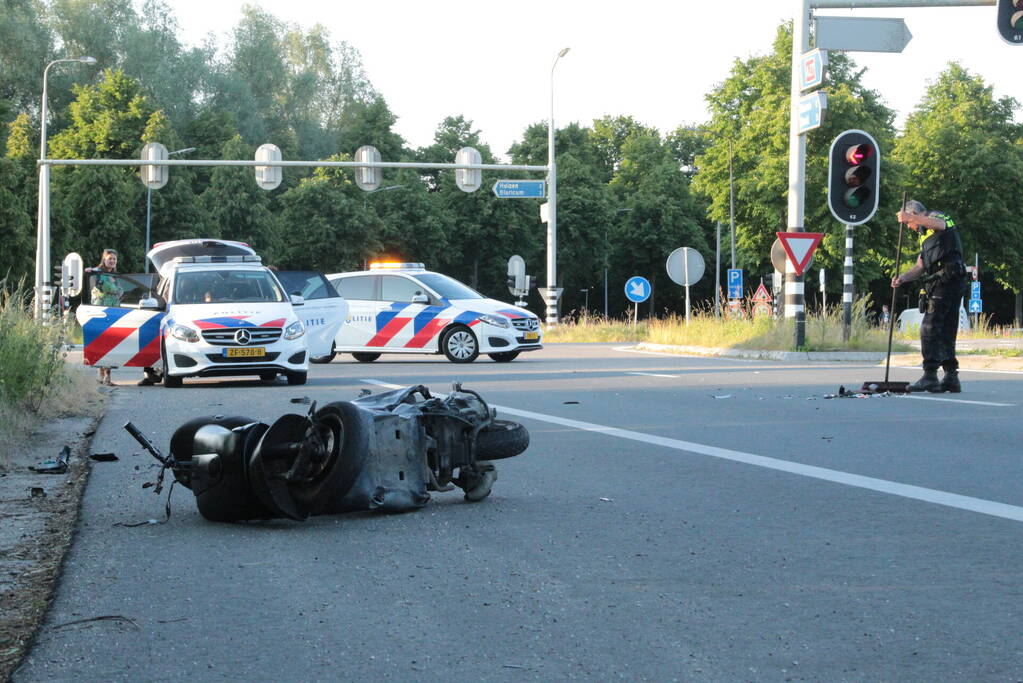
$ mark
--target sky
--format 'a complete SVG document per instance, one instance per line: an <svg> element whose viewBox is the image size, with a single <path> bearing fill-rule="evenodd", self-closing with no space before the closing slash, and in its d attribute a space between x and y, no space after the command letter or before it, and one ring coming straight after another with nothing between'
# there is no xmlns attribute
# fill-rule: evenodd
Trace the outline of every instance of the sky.
<svg viewBox="0 0 1023 683"><path fill-rule="evenodd" d="M420 1L334 0L172 0L185 44L197 45L210 33L226 46L244 3L257 5L284 22L309 28L318 23L326 26L334 42L345 41L360 52L366 74L398 119L394 130L413 148L431 145L437 127L446 116L466 116L498 157L507 160L505 153L530 124L548 120L551 111L552 67L561 48L571 48L553 70L554 117L556 129L573 122L586 126L604 115L627 115L666 134L680 125L698 124L709 119L704 95L727 77L736 60L769 53L778 25L793 18L799 7L799 0L532 0ZM1023 103L1023 47L1004 44L995 27L995 6L814 11L829 16L904 18L913 37L902 54L852 53L855 62L868 69L862 81L896 111L899 128L924 95L927 86L953 59L994 87L995 97L1011 96Z"/></svg>

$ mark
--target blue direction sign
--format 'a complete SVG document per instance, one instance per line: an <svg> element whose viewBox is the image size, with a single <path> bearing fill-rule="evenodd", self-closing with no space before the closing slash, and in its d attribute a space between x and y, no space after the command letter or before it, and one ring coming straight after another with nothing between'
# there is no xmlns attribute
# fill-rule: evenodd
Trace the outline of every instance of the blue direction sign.
<svg viewBox="0 0 1023 683"><path fill-rule="evenodd" d="M728 299L741 299L743 291L743 273L742 269L728 269L727 273L728 291Z"/></svg>
<svg viewBox="0 0 1023 683"><path fill-rule="evenodd" d="M798 115L799 113L799 133L801 134L813 129L820 127L822 125L824 112L827 106L826 92L817 91L802 97L799 102Z"/></svg>
<svg viewBox="0 0 1023 683"><path fill-rule="evenodd" d="M494 194L499 198L541 198L545 197L545 181L541 180L499 180L494 183L493 190Z"/></svg>
<svg viewBox="0 0 1023 683"><path fill-rule="evenodd" d="M981 299L981 284L978 280L970 283L971 287L970 300L977 300Z"/></svg>
<svg viewBox="0 0 1023 683"><path fill-rule="evenodd" d="M648 299L651 293L651 287L648 280L640 276L633 276L625 283L625 293L627 297L631 302L638 303L642 302Z"/></svg>
<svg viewBox="0 0 1023 683"><path fill-rule="evenodd" d="M982 300L980 299L969 299L969 313L982 313L983 309Z"/></svg>

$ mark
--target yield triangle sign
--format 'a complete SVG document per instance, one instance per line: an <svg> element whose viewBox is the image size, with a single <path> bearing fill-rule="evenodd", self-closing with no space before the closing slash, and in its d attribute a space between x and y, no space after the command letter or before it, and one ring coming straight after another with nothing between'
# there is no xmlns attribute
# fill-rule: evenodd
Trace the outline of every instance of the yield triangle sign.
<svg viewBox="0 0 1023 683"><path fill-rule="evenodd" d="M824 233L794 232L776 232L778 237L796 274L801 276L812 256L814 251L823 237Z"/></svg>

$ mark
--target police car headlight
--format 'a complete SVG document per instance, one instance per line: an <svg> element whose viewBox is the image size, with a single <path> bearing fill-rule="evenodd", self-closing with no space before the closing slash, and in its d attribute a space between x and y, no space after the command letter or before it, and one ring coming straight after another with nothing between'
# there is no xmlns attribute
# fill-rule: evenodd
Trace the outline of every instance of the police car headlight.
<svg viewBox="0 0 1023 683"><path fill-rule="evenodd" d="M290 340L296 339L305 334L305 328L301 321L296 321L286 328L283 335L285 339Z"/></svg>
<svg viewBox="0 0 1023 683"><path fill-rule="evenodd" d="M511 326L509 319L503 316L485 314L478 316L480 320L486 323L497 327L508 328Z"/></svg>
<svg viewBox="0 0 1023 683"><path fill-rule="evenodd" d="M185 325L177 324L171 328L170 333L172 337L181 341L192 343L197 343L200 339L199 333L195 330Z"/></svg>

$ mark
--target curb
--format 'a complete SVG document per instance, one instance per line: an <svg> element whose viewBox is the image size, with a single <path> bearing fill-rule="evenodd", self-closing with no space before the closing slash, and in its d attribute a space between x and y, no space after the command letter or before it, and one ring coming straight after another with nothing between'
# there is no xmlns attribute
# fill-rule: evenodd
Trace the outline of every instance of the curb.
<svg viewBox="0 0 1023 683"><path fill-rule="evenodd" d="M635 347L641 350L666 352L684 355L713 356L759 360L796 361L865 362L879 362L885 360L886 354L882 352L841 352L837 351L805 352L762 350L669 345L640 342Z"/></svg>

